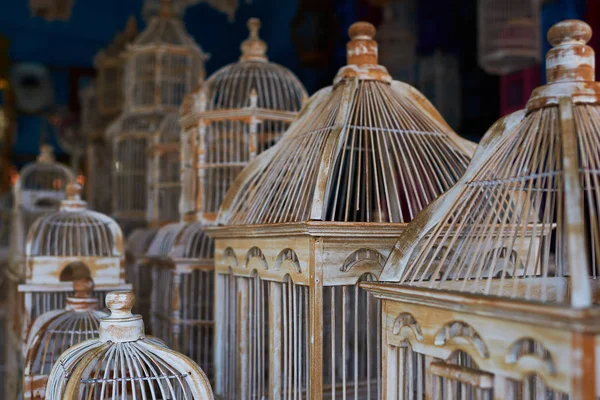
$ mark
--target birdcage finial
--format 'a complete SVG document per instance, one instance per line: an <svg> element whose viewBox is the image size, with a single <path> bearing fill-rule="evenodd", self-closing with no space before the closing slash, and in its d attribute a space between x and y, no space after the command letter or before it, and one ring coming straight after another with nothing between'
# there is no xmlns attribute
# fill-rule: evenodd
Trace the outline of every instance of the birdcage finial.
<svg viewBox="0 0 600 400"><path fill-rule="evenodd" d="M73 289L75 293L75 297L80 298L87 298L91 297L94 288L94 284L93 280L89 277L87 277L78 279L73 282Z"/></svg>
<svg viewBox="0 0 600 400"><path fill-rule="evenodd" d="M173 9L172 0L161 0L160 3L160 11L159 13L160 17L171 17L175 15Z"/></svg>
<svg viewBox="0 0 600 400"><path fill-rule="evenodd" d="M131 15L128 19L126 27L124 31L124 35L126 39L130 40L134 38L137 34L138 30L137 29L137 21L135 17L136 16Z"/></svg>
<svg viewBox="0 0 600 400"><path fill-rule="evenodd" d="M141 315L134 315L131 311L135 303L135 295L130 291L124 291L120 292L111 292L106 295L106 306L111 311L111 315L101 319L99 334L101 342L129 342L144 338L145 336L143 320Z"/></svg>
<svg viewBox="0 0 600 400"><path fill-rule="evenodd" d="M248 38L242 42L241 47L242 55L239 60L245 61L249 60L256 61L266 61L267 59L266 53L267 49L267 44L259 37L258 33L261 27L261 21L257 18L250 18L247 23L250 34Z"/></svg>
<svg viewBox="0 0 600 400"><path fill-rule="evenodd" d="M54 152L52 145L44 144L40 146L40 153L38 157L38 162L47 163L51 163L55 161Z"/></svg>
<svg viewBox="0 0 600 400"><path fill-rule="evenodd" d="M65 191L66 193L66 198L69 200L81 200L81 196L82 188L78 183L72 182L68 184Z"/></svg>
<svg viewBox="0 0 600 400"><path fill-rule="evenodd" d="M371 23L365 22L356 22L350 26L348 33L351 40L347 43L347 60L348 64L361 65L378 65L378 45L374 38L377 29Z"/></svg>
<svg viewBox="0 0 600 400"><path fill-rule="evenodd" d="M586 23L579 20L566 20L553 25L548 32L547 38L553 48L548 51L547 56L547 79L548 83L583 81L593 81L595 72L594 51L587 43L590 39L592 35L592 28Z"/></svg>
<svg viewBox="0 0 600 400"><path fill-rule="evenodd" d="M93 280L89 277L85 277L73 281L73 289L75 293L74 296L67 297L66 302L66 308L75 311L86 311L96 309L98 301L92 295L94 284Z"/></svg>
<svg viewBox="0 0 600 400"><path fill-rule="evenodd" d="M79 211L87 207L87 203L81 199L82 186L75 182L71 182L67 184L65 190L66 198L61 201L60 211Z"/></svg>

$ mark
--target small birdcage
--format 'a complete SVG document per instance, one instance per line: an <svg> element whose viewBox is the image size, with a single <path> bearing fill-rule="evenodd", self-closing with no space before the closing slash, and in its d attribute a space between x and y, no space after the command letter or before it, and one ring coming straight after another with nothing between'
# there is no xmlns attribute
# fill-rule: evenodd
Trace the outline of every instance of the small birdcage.
<svg viewBox="0 0 600 400"><path fill-rule="evenodd" d="M542 53L540 31L541 33L540 16L540 0L478 0L478 56L479 64L488 74L502 75L521 70L540 62Z"/></svg>
<svg viewBox="0 0 600 400"><path fill-rule="evenodd" d="M99 334L100 317L107 317L107 313L98 310L98 299L92 296L94 285L90 278L82 278L73 282L74 297L67 297L65 308L46 312L38 317L33 324L29 332L27 341L23 385L24 399L45 399L45 390L49 372L62 353L72 346L84 341L97 338Z"/></svg>
<svg viewBox="0 0 600 400"><path fill-rule="evenodd" d="M167 0L162 0L160 14L152 19L145 30L140 33L125 53L126 60L124 81L125 85L124 100L124 112L110 127L107 133L113 148L112 193L112 215L125 225L125 232L146 223L149 190L147 178L148 168L151 163L148 156L156 137L164 134L163 128L170 125L165 120L172 114L176 114L185 93L189 92L196 83L204 78L204 63L207 57L186 31L182 20L174 15Z"/></svg>
<svg viewBox="0 0 600 400"><path fill-rule="evenodd" d="M416 83L417 61L416 49L417 43L416 29L414 22L416 19L416 5L414 0L402 0L398 1L393 1L383 6L383 22L377 27L377 40L379 44L379 58L382 65L386 65L386 67L393 78L411 84Z"/></svg>
<svg viewBox="0 0 600 400"><path fill-rule="evenodd" d="M51 399L70 399L91 398L100 400L107 399L117 400L123 398L184 400L185 399L213 399L211 387L203 371L191 359L168 348L159 340L146 337L142 317L131 313L135 298L131 292L112 292L107 295L106 303L111 312L110 316L101 319L98 339L88 340L72 347L62 354L50 373L45 394Z"/></svg>
<svg viewBox="0 0 600 400"><path fill-rule="evenodd" d="M593 32L583 21L567 20L554 25L548 32L548 39L553 47L546 56L547 85L534 89L525 109L506 116L493 125L482 140L470 166L461 180L439 200L416 218L399 239L379 279L392 283L369 284L364 286L383 300L382 334L384 399L402 399L407 393L419 393L414 399L437 398L576 399L597 398L599 330L595 327L599 313L596 282L600 270L599 197L600 155L600 85L594 79L594 51L586 44Z"/></svg>
<svg viewBox="0 0 600 400"><path fill-rule="evenodd" d="M32 15L44 18L47 21L61 20L66 21L70 19L72 10L75 0L29 0L29 6Z"/></svg>
<svg viewBox="0 0 600 400"><path fill-rule="evenodd" d="M379 365L377 334L379 324L378 303L357 285L362 280L376 280L397 236L417 213L458 180L467 167L474 145L456 135L430 103L412 86L392 80L384 66L378 65L374 26L361 21L348 29L351 40L347 46L348 65L339 70L333 85L320 90L308 100L299 116L275 146L257 157L242 172L225 198L217 220L221 226L209 230L215 241L215 334L216 394L231 399L296 397L373 399L378 397Z"/></svg>

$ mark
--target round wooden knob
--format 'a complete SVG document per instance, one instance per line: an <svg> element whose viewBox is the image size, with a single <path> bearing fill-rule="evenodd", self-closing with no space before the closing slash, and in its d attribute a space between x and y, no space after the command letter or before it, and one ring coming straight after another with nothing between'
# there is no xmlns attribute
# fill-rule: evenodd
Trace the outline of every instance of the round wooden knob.
<svg viewBox="0 0 600 400"><path fill-rule="evenodd" d="M256 38L261 27L261 23L260 19L256 18L250 18L247 22L247 26L250 32L250 37Z"/></svg>
<svg viewBox="0 0 600 400"><path fill-rule="evenodd" d="M352 24L348 30L349 37L353 40L361 39L365 39L370 40L374 38L376 33L376 29L374 25L370 23L366 22L357 22Z"/></svg>
<svg viewBox="0 0 600 400"><path fill-rule="evenodd" d="M241 45L241 49L242 53L241 60L266 61L267 59L266 55L267 47L266 43L260 39L258 33L261 27L261 21L257 18L250 18L247 23L247 26L249 30L249 35L248 39L244 40Z"/></svg>
<svg viewBox="0 0 600 400"><path fill-rule="evenodd" d="M40 146L40 154L38 158L38 161L43 162L53 162L54 160L54 151L52 146L47 144L44 144Z"/></svg>
<svg viewBox="0 0 600 400"><path fill-rule="evenodd" d="M585 44L592 38L592 28L586 23L579 20L565 20L553 25L548 32L547 39L552 46L558 46L565 43L578 43Z"/></svg>
<svg viewBox="0 0 600 400"><path fill-rule="evenodd" d="M75 293L75 297L80 298L90 298L94 288L94 283L92 279L88 277L85 278L81 278L73 282L73 288Z"/></svg>
<svg viewBox="0 0 600 400"><path fill-rule="evenodd" d="M106 295L106 305L113 315L131 315L131 310L135 303L135 295L130 291L114 291L116 292L111 292Z"/></svg>
<svg viewBox="0 0 600 400"><path fill-rule="evenodd" d="M74 200L79 199L82 191L82 186L77 183L71 182L73 183L69 183L66 187L66 193L67 199L72 200Z"/></svg>

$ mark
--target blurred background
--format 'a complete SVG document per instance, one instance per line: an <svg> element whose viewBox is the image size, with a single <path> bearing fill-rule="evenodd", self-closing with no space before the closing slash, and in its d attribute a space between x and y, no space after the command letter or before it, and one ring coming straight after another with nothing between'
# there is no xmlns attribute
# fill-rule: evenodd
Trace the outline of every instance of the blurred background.
<svg viewBox="0 0 600 400"><path fill-rule="evenodd" d="M387 67L395 78L414 85L428 97L457 132L473 140L479 140L492 123L502 115L523 107L532 89L545 82L543 54L549 49L544 34L553 23L565 18L579 18L589 23L596 32L600 32L600 0L190 0L177 0L188 32L211 58L206 62L207 76L219 68L238 59L240 42L247 37L246 20L252 16L262 19L261 37L269 44L268 55L270 59L291 69L302 81L310 94L331 83L337 69L345 63L346 30L353 21L362 20L371 22L379 28L376 37L380 45L380 63ZM130 15L134 17L139 33L158 6L158 0L4 0L0 18L0 194L8 189L13 172L36 157L41 143L49 143L55 147L58 159L68 164L84 155L85 139L79 132L82 91L95 76L94 57L114 40L116 33L124 30ZM599 53L597 36L590 43Z"/></svg>

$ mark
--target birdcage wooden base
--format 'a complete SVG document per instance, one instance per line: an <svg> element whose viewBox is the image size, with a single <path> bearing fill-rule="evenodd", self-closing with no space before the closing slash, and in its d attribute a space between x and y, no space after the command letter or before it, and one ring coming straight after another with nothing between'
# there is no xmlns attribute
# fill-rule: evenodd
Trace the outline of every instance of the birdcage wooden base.
<svg viewBox="0 0 600 400"><path fill-rule="evenodd" d="M379 321L378 303L358 287L358 281L376 279L397 237L407 224L381 223L334 223L308 222L257 226L224 227L208 230L215 239L216 298L221 300L215 303L215 392L227 398L245 398L256 392L273 399L286 394L303 397L308 389L312 399L347 397L366 399L378 399L379 367L377 332Z"/></svg>
<svg viewBox="0 0 600 400"><path fill-rule="evenodd" d="M467 399L482 398L496 399L515 398L562 398L581 399L596 398L597 352L600 348L600 309L579 309L522 302L473 294L465 294L392 284L364 283L362 287L382 300L382 325L383 399L426 398L448 399L464 393ZM458 354L469 361L467 365L451 361Z"/></svg>

